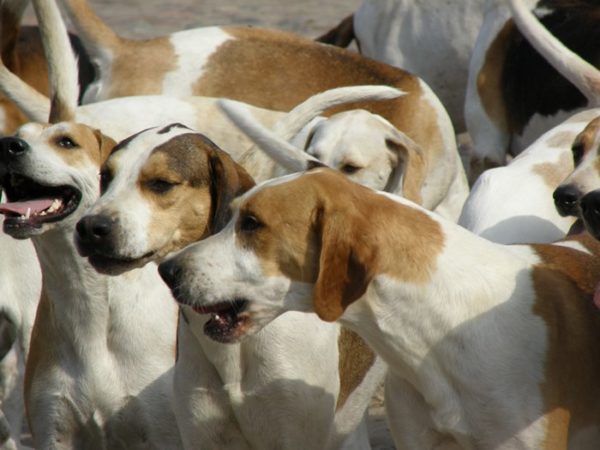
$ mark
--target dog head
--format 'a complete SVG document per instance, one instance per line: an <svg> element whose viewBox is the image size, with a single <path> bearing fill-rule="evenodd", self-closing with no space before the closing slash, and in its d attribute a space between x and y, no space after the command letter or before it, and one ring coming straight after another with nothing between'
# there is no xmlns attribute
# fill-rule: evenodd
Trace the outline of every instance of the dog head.
<svg viewBox="0 0 600 450"><path fill-rule="evenodd" d="M244 170L205 136L178 124L173 124L165 127L148 129L123 141L116 146L101 171L103 194L99 200L77 224L75 238L81 255L88 257L91 264L101 273L118 274L162 258L168 254L219 230L229 219L229 204L232 199L252 186L254 182Z"/></svg>
<svg viewBox="0 0 600 450"><path fill-rule="evenodd" d="M232 219L221 232L185 249L159 266L161 275L179 301L193 307L198 313L212 314L204 329L206 334L221 342L232 342L259 330L279 315L290 310L316 312L322 320L333 321L341 317L345 310L364 295L372 280L379 274L389 274L416 285L428 280L443 241L439 225L420 208L405 204L352 182L338 172L324 168L316 168L303 175L292 175L269 181L256 187L233 202ZM416 226L421 231L417 234L410 228Z"/></svg>
<svg viewBox="0 0 600 450"><path fill-rule="evenodd" d="M40 234L57 227L68 227L73 225L81 215L99 197L99 170L115 143L99 131L84 125L71 122L61 122L53 125L30 123L22 126L14 136L2 138L0 142L0 172L8 203L0 205L0 212L5 215L4 230L13 237L23 239Z"/></svg>
<svg viewBox="0 0 600 450"><path fill-rule="evenodd" d="M305 143L305 151L328 166L339 170L354 181L373 189L396 193L418 203L421 203L421 190L426 174L425 159L421 148L397 130L391 123L379 116L364 110L353 110L336 114L314 125Z"/></svg>
<svg viewBox="0 0 600 450"><path fill-rule="evenodd" d="M586 193L600 188L600 116L589 122L589 123L581 133L576 138L573 143L572 148L573 159L575 167L574 171L560 184L553 194L555 205L559 213L563 216L572 216L581 217L580 204L581 199Z"/></svg>

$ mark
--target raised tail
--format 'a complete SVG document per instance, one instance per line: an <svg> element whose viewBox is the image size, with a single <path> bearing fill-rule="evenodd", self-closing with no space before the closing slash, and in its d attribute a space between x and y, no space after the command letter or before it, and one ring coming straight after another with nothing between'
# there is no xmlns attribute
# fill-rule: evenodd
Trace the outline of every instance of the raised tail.
<svg viewBox="0 0 600 450"><path fill-rule="evenodd" d="M600 105L600 71L564 45L544 27L530 10L523 4L522 0L508 0L515 23L521 32L538 52L564 77L576 86L592 105Z"/></svg>

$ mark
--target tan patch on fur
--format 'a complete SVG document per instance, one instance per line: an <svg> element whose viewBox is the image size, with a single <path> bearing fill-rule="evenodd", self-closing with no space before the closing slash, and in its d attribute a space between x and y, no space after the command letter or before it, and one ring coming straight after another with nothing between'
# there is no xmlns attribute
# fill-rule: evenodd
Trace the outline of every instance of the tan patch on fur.
<svg viewBox="0 0 600 450"><path fill-rule="evenodd" d="M592 295L597 284L600 280L600 244L587 235L580 235L573 239L578 240L595 254L589 255L567 247L544 245L532 246L544 262L534 268L532 276L538 299L532 311L548 324L548 346L546 356L546 377L541 386L547 423L545 449L565 449L569 435L590 427L597 427L600 422L600 406L596 400L600 395L598 380L600 376L600 352L597 347L600 340L600 314L592 301Z"/></svg>
<svg viewBox="0 0 600 450"><path fill-rule="evenodd" d="M131 95L146 95L161 94L164 75L177 69L177 58L173 47L167 37L162 37L142 41L124 40L112 63L112 70L111 79L114 80L106 91L109 98L120 97Z"/></svg>
<svg viewBox="0 0 600 450"><path fill-rule="evenodd" d="M2 36L2 60L9 70L38 91L47 95L49 91L47 66L39 33L36 27L22 27L19 33L17 27L10 23L11 18L2 18L2 33L8 33L10 36ZM0 93L0 108L4 109L6 120L4 127L0 132L8 135L14 133L17 128L28 120L12 102Z"/></svg>
<svg viewBox="0 0 600 450"><path fill-rule="evenodd" d="M375 361L375 354L362 338L354 332L342 327L338 338L339 358L340 389L336 405L336 411L342 409L347 399L362 382L364 378Z"/></svg>
<svg viewBox="0 0 600 450"><path fill-rule="evenodd" d="M573 170L572 158L570 154L564 153L559 159L559 161L555 163L542 163L538 164L533 167L533 172L541 177L546 185L554 190Z"/></svg>
<svg viewBox="0 0 600 450"><path fill-rule="evenodd" d="M82 124L74 123L69 123L68 131L62 131L64 124L59 124L57 132L49 134L49 143L67 164L72 167L79 167L87 164L91 160L99 169L108 157L112 149L116 144L113 139L104 135L98 130L94 129ZM65 149L58 145L58 140L64 136L69 136L79 147Z"/></svg>
<svg viewBox="0 0 600 450"><path fill-rule="evenodd" d="M501 94L502 73L504 66L504 62L509 43L509 38L514 30L514 23L510 19L500 31L489 47L486 53L484 62L477 76L477 89L482 106L490 118L501 131L510 132L512 127L506 106Z"/></svg>
<svg viewBox="0 0 600 450"><path fill-rule="evenodd" d="M351 181L335 170L319 169L299 178L260 190L240 206L240 222L246 215L252 215L265 225L251 233L245 233L238 228L240 244L252 248L261 261L266 276L284 275L292 279L315 284L314 294L315 310L323 320L335 320L349 304L362 296L373 277L384 274L410 283L427 283L444 244L444 235L438 223L421 211L399 203Z"/></svg>
<svg viewBox="0 0 600 450"><path fill-rule="evenodd" d="M551 138L546 141L546 145L550 147L554 147L561 148L570 147L575 139L577 135L572 132L568 131L561 131L552 136Z"/></svg>
<svg viewBox="0 0 600 450"><path fill-rule="evenodd" d="M221 206L229 211L229 201L234 197L249 189L254 183L241 166L234 162L231 157L199 134L190 133L178 136L156 148L142 169L138 181L138 188L153 208L153 219L147 231L149 241L155 241L154 251L158 251L158 256L162 256L208 236L213 232L214 221L220 199L227 203ZM178 184L175 188L164 194L157 194L147 187L147 183L155 178ZM221 172L216 171L210 159L219 159L219 164L226 169Z"/></svg>

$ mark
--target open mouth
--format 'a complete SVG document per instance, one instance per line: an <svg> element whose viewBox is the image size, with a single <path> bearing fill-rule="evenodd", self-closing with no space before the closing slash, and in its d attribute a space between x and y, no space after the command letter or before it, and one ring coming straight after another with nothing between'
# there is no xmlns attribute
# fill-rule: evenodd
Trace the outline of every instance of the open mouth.
<svg viewBox="0 0 600 450"><path fill-rule="evenodd" d="M196 313L203 314L210 314L211 316L204 326L204 333L217 342L226 343L234 342L243 335L245 327L249 320L249 316L246 310L249 302L244 299L237 299L232 301L219 303L214 305L204 306L191 306Z"/></svg>
<svg viewBox="0 0 600 450"><path fill-rule="evenodd" d="M13 173L3 176L2 183L8 202L0 205L0 213L5 216L4 229L9 235L23 230L40 228L41 224L60 221L75 211L79 204L82 196L80 191L70 186L48 186L40 184L28 177Z"/></svg>

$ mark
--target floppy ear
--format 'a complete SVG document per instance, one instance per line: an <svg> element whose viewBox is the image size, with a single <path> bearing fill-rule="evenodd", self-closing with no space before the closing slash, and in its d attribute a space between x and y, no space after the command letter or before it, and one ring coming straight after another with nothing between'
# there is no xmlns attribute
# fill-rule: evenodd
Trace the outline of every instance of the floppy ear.
<svg viewBox="0 0 600 450"><path fill-rule="evenodd" d="M374 272L375 257L376 249L364 242L360 233L361 225L365 226L361 219L352 213L348 214L350 210L330 212L325 208L319 211L317 221L321 244L319 271L313 293L313 309L322 320L331 322L337 320L343 313L347 306L362 296L365 292Z"/></svg>
<svg viewBox="0 0 600 450"><path fill-rule="evenodd" d="M386 145L390 151L396 155L397 161L388 180L388 182L384 190L391 193L400 193L400 183L402 180L401 189L402 196L418 204L422 204L421 190L427 172L426 161L424 156L424 152L420 145L395 128L392 128L390 133L385 140Z"/></svg>
<svg viewBox="0 0 600 450"><path fill-rule="evenodd" d="M229 154L214 146L209 153L209 164L211 180L210 183L210 190L212 206L212 214L209 229L211 235L221 230L227 223L231 215L229 205L234 198L244 193L255 185L254 181L241 165L236 163Z"/></svg>
<svg viewBox="0 0 600 450"><path fill-rule="evenodd" d="M112 150L116 145L116 142L108 136L104 135L100 130L94 128L94 134L98 142L100 154L100 162L103 163L108 159Z"/></svg>

